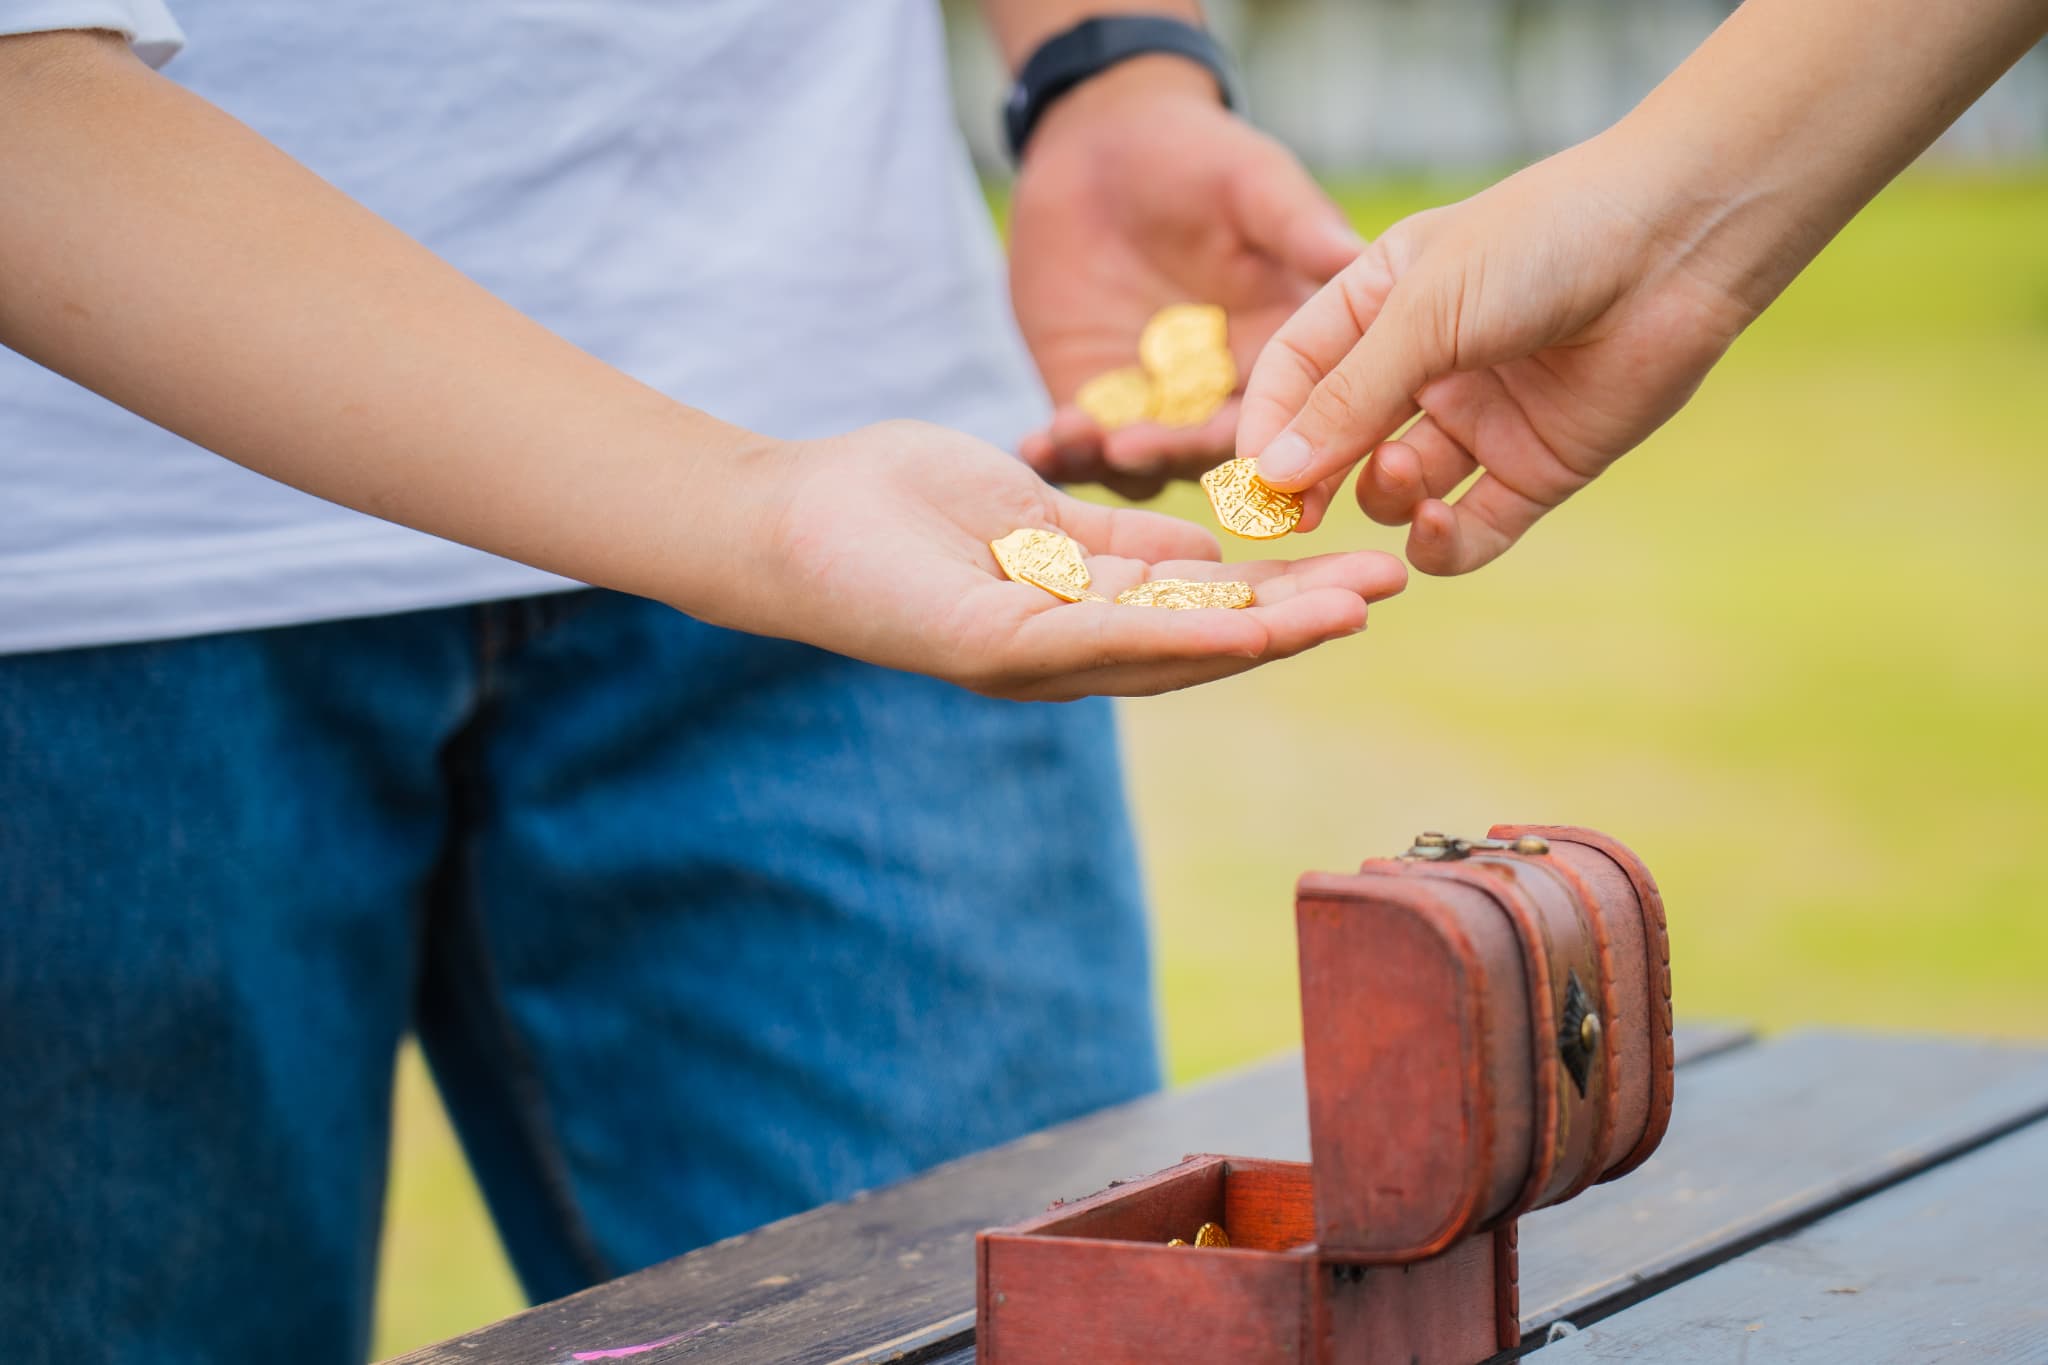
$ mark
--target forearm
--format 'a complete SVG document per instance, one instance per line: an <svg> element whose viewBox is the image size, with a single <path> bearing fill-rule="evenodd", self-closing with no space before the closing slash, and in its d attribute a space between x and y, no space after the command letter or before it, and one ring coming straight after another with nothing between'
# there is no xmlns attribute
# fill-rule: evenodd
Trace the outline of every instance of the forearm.
<svg viewBox="0 0 2048 1365"><path fill-rule="evenodd" d="M2048 0L1749 0L1604 140L1662 197L1689 262L1759 312L1886 183L1898 174L2048 30Z"/></svg>
<svg viewBox="0 0 2048 1365"><path fill-rule="evenodd" d="M114 38L72 33L0 40L0 343L235 462L339 503L570 576L694 607L707 599L731 547L711 543L749 486L734 467L767 456L767 443L668 400L532 323L224 114L138 64Z"/></svg>
<svg viewBox="0 0 2048 1365"><path fill-rule="evenodd" d="M1114 14L1155 14L1201 24L1204 16L1200 0L983 0L983 10L1009 70L1015 72L1046 39L1090 17Z"/></svg>

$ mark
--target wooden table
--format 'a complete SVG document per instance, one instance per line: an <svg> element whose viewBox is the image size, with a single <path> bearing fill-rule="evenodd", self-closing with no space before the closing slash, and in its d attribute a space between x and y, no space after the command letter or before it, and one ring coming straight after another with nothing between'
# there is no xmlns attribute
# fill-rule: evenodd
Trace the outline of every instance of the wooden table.
<svg viewBox="0 0 2048 1365"><path fill-rule="evenodd" d="M1736 1029L1681 1029L1676 1114L1660 1153L1633 1175L1522 1222L1522 1329L1543 1365L1589 1361L2048 1362L2048 1048L1809 1032L1758 1042ZM802 1362L808 1365L965 1365L973 1360L974 1232L1201 1152L1307 1160L1305 1099L1298 1055L1093 1115L845 1203L823 1207L403 1357L412 1365L483 1361L559 1365L670 1338L634 1362Z"/></svg>

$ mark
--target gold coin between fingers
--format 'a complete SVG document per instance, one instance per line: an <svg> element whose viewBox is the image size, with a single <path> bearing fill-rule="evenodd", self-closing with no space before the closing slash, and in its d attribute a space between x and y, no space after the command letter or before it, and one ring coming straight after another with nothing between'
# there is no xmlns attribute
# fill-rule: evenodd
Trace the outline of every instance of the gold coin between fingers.
<svg viewBox="0 0 2048 1365"><path fill-rule="evenodd" d="M1145 369L1156 377L1171 373L1185 358L1207 352L1227 350L1228 315L1222 307L1205 304L1177 304L1162 309L1153 316L1142 331L1139 342L1139 358Z"/></svg>
<svg viewBox="0 0 2048 1365"><path fill-rule="evenodd" d="M988 544L1006 576L1015 581L1038 587L1066 601L1105 600L1089 590L1091 576L1078 545L1068 537L1055 531L1024 527Z"/></svg>
<svg viewBox="0 0 2048 1365"><path fill-rule="evenodd" d="M1129 366L1099 375L1082 385L1075 395L1075 403L1105 431L1113 431L1151 417L1154 401L1154 387L1151 379L1141 367Z"/></svg>
<svg viewBox="0 0 2048 1365"><path fill-rule="evenodd" d="M1206 1222L1198 1229L1194 1244L1198 1247L1228 1247L1230 1243L1228 1236L1220 1225L1212 1222Z"/></svg>
<svg viewBox="0 0 2048 1365"><path fill-rule="evenodd" d="M1239 581L1214 582L1177 579L1162 579L1140 583L1117 595L1117 604L1183 610L1208 608L1241 609L1253 605L1254 593L1250 584Z"/></svg>
<svg viewBox="0 0 2048 1365"><path fill-rule="evenodd" d="M1303 500L1298 494L1276 490L1257 477L1255 461L1235 457L1220 464L1200 480L1221 526L1241 538L1263 540L1279 538L1296 529L1303 512Z"/></svg>

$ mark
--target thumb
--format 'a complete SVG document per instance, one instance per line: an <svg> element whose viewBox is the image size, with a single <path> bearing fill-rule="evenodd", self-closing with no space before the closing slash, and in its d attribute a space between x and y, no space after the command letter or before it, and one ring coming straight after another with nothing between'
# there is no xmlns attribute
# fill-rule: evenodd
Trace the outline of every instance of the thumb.
<svg viewBox="0 0 2048 1365"><path fill-rule="evenodd" d="M1298 492L1344 472L1402 426L1417 411L1416 394L1449 366L1428 285L1412 276L1394 285L1377 250L1332 281L1280 329L1254 367L1245 398L1246 426L1241 432L1240 454L1260 458L1259 477L1277 488Z"/></svg>
<svg viewBox="0 0 2048 1365"><path fill-rule="evenodd" d="M1343 213L1293 156L1275 144L1268 144L1263 155L1249 158L1230 183L1234 214L1244 239L1287 269L1319 284L1330 279L1357 257L1366 244Z"/></svg>

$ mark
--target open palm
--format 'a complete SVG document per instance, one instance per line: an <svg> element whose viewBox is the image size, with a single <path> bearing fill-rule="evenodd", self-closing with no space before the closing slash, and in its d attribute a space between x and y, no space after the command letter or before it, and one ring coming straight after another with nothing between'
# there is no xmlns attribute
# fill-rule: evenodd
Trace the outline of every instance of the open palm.
<svg viewBox="0 0 2048 1365"><path fill-rule="evenodd" d="M788 499L777 515L774 560L761 574L759 600L743 608L752 626L880 664L933 674L985 693L1023 699L1058 700L1094 694L1140 695L1166 691L1234 674L1355 632L1364 625L1367 603L1399 592L1406 575L1398 560L1376 553L1331 554L1300 561L1222 564L1214 537L1197 526L1162 514L1088 504L1048 485L1005 453L952 431L899 421L798 446ZM1253 583L1257 600L1248 609L1180 611L1063 600L1002 576L988 543L1020 527L1058 530L1082 545L1097 590L1107 597L1149 578L1237 579Z"/></svg>
<svg viewBox="0 0 2048 1365"><path fill-rule="evenodd" d="M1361 246L1339 214L1287 152L1231 115L1200 88L1115 87L1106 77L1101 90L1085 89L1055 107L1035 136L1017 182L1012 214L1012 294L1019 325L1058 408L1050 427L1027 438L1021 452L1036 471L1057 482L1100 482L1129 497L1150 497L1172 479L1197 477L1230 453L1239 415L1235 398L1199 428L1176 429L1145 422L1107 433L1070 402L1083 382L1135 362L1138 336L1151 315L1169 303L1198 302L1222 306L1229 315L1231 348L1243 374L1262 345Z"/></svg>

